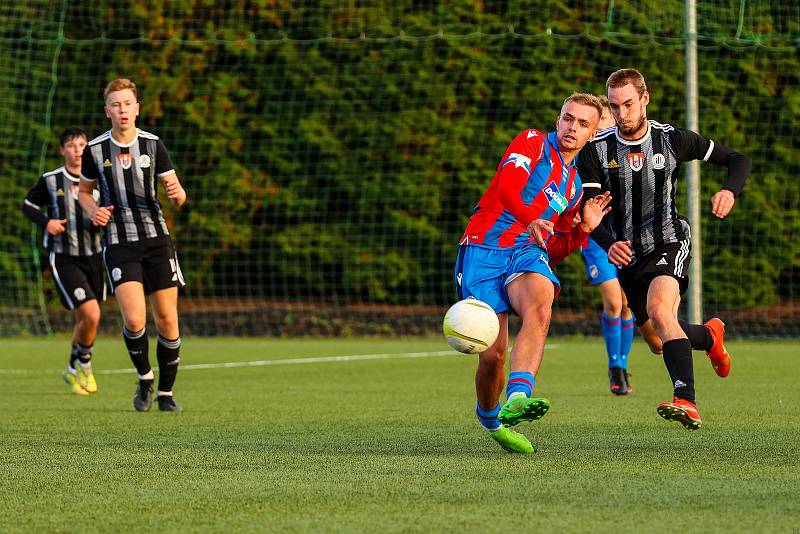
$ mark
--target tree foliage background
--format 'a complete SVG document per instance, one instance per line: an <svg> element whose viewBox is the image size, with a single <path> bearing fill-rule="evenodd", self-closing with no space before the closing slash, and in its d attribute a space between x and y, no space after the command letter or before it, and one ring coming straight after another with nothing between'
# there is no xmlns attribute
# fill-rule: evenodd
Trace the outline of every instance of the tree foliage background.
<svg viewBox="0 0 800 534"><path fill-rule="evenodd" d="M425 327L434 327L439 311L454 299L452 267L457 239L508 143L522 128L552 129L562 101L573 91L603 92L606 76L619 67L633 66L645 73L652 96L649 117L679 126L685 125L683 3L678 1L606 2L546 0L537 2L421 1L132 0L124 3L37 1L0 8L0 129L6 142L3 159L2 250L0 257L0 296L17 326L0 331L39 331L56 298L32 264L31 225L20 215L19 204L40 173L60 165L56 136L65 125L81 125L93 136L109 128L102 107L102 88L112 77L131 77L141 89L142 113L138 126L162 136L191 199L183 211L167 210L187 281L185 312L228 326L240 320L243 333L300 333L290 327L301 323L311 331L314 314L331 324L320 333L349 333L347 320L322 310L366 310L367 322L380 322L385 305L418 313ZM739 313L741 334L799 334L800 234L800 159L795 142L800 131L800 8L794 1L703 2L698 8L700 132L753 158L753 174L731 217L720 223L704 209L704 299L706 311ZM584 312L598 302L585 283L581 258L574 256L558 269L564 284L556 312ZM703 196L708 199L724 178L723 169L703 165ZM370 331L400 333L416 331L409 323ZM269 318L254 323L239 313L246 309Z"/></svg>

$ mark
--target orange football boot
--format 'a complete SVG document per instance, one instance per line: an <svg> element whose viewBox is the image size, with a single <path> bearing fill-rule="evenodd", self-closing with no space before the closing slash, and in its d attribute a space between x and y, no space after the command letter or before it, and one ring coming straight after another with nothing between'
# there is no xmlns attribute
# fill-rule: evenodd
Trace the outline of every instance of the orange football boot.
<svg viewBox="0 0 800 534"><path fill-rule="evenodd" d="M661 402L657 407L657 413L666 420L671 420L680 422L683 426L689 430L696 430L700 428L702 424L702 420L700 416L695 403L678 397L673 397L673 402Z"/></svg>
<svg viewBox="0 0 800 534"><path fill-rule="evenodd" d="M725 325L719 318L713 318L705 323L706 328L710 331L713 342L712 347L706 353L710 360L712 366L716 373L720 377L727 377L730 370L730 356L723 343L724 339Z"/></svg>

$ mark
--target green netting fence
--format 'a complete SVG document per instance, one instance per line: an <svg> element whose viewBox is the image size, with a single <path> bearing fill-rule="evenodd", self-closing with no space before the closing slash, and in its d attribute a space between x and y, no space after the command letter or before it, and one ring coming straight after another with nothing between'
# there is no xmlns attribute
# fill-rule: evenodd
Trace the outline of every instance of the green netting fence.
<svg viewBox="0 0 800 534"><path fill-rule="evenodd" d="M138 83L143 104L139 127L162 136L191 199L181 211L166 209L187 283L181 302L182 331L196 335L412 335L436 331L443 311L456 298L451 277L457 239L511 138L525 127L552 130L562 100L573 91L601 92L609 72L630 65L646 74L652 97L650 118L685 125L683 2L673 0L496 2L411 0L294 2L282 1L133 0L123 3L30 0L0 5L0 130L4 141L0 205L3 228L0 256L0 335L33 334L69 329L70 317L60 308L48 274L40 269L39 235L19 211L24 194L42 172L60 166L56 134L67 125L80 125L94 136L109 128L102 107L102 89L109 79L125 75ZM796 141L800 132L800 4L793 0L724 2L717 0L698 5L698 53L701 133L749 155L754 161L752 176L731 217L720 222L703 210L704 311L724 317L732 334L742 336L799 336L800 328L800 157ZM576 255L557 268L564 285L555 309L552 333L597 333L598 294L585 283L581 258ZM723 180L723 169L702 165L702 193L708 199ZM105 307L104 330L117 332L119 321L112 302Z"/></svg>

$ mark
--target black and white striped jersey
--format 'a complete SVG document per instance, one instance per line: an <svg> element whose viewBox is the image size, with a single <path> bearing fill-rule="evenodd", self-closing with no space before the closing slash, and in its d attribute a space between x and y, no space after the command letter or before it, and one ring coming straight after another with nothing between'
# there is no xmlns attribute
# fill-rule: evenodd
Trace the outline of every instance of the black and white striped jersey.
<svg viewBox="0 0 800 534"><path fill-rule="evenodd" d="M41 176L34 187L29 191L24 201L24 211L35 222L46 228L48 219L66 219L65 231L57 236L50 235L45 228L43 243L45 248L55 253L73 256L90 256L102 252L101 229L95 226L86 218L78 200L79 177L71 175L63 166ZM47 208L47 217L37 214L41 208ZM100 198L96 188L93 193L96 200ZM36 220L31 214L42 218Z"/></svg>
<svg viewBox="0 0 800 534"><path fill-rule="evenodd" d="M738 195L741 191L750 168L749 159L692 131L649 120L647 134L638 140L630 141L620 138L616 128L603 130L582 149L577 165L586 192L584 198L590 198L605 191L610 191L612 198L612 210L592 236L606 251L614 241L626 240L631 241L635 256L640 257L665 244L677 243L690 238L688 222L678 214L674 200L681 163L693 160L707 161L728 167L729 175L723 187Z"/></svg>
<svg viewBox="0 0 800 534"><path fill-rule="evenodd" d="M85 149L82 164L82 174L84 178L98 183L101 198L100 205L114 207L111 219L106 227L105 237L107 244L118 244L169 235L160 203L157 198L157 178L173 172L173 165L164 144L156 135L137 129L137 136L130 144L122 145L115 141L109 131L90 141Z"/></svg>

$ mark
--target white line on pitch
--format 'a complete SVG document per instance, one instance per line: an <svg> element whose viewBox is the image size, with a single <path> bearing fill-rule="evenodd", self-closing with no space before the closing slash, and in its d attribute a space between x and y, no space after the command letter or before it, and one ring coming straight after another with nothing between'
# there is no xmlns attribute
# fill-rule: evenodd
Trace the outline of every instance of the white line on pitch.
<svg viewBox="0 0 800 534"><path fill-rule="evenodd" d="M179 367L180 371L189 370L234 368L282 365L290 365L335 362L367 361L409 358L423 358L460 355L457 351L447 351L392 353L353 355L308 357L288 359L245 361L199 364L186 364ZM24 375L46 373L52 373L52 370L0 369L0 374L9 374ZM132 368L120 369L96 370L94 374L101 375L135 374L136 370ZM558 345L547 344L546 349L557 349Z"/></svg>

